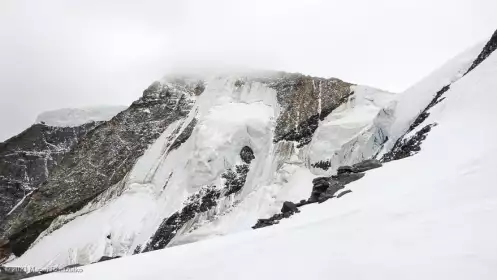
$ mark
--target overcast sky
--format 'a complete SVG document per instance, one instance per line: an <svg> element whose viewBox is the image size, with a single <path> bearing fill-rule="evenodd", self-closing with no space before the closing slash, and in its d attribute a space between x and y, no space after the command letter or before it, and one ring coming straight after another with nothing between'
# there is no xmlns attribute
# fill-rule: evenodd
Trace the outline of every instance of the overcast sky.
<svg viewBox="0 0 497 280"><path fill-rule="evenodd" d="M335 77L348 81L377 87L393 91L402 91L457 54L478 42L487 39L497 27L497 0L217 0L130 1L120 0L0 0L0 141L16 134L31 124L40 112L65 107L79 107L108 104L129 104L140 96L144 88L167 72L179 68L218 66L231 66L283 70L327 77Z"/></svg>

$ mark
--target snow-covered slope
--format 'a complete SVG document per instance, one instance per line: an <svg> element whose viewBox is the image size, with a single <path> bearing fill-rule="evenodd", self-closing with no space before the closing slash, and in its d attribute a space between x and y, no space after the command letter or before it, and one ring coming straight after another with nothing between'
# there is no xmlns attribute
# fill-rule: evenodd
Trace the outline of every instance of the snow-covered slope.
<svg viewBox="0 0 497 280"><path fill-rule="evenodd" d="M62 127L73 127L82 125L90 122L105 121L109 120L120 112L128 108L124 106L100 106L98 107L76 108L64 108L56 110L44 112L39 115L36 120L36 123L44 123L49 126Z"/></svg>
<svg viewBox="0 0 497 280"><path fill-rule="evenodd" d="M467 52L446 67L443 75L434 74L391 103L384 99L385 93L357 104L363 104L361 111L370 113L367 122L377 122L389 132L389 123L400 127L389 135L394 142L410 127L441 87L451 83L443 101L430 108L429 113L413 130L436 123L423 141L421 152L411 157L386 163L383 167L367 172L365 177L348 185L353 192L342 198L301 207L301 212L275 226L258 230L244 230L241 222L255 214L270 214L282 197L294 199L302 195L308 196L312 187L310 180L315 177L307 159L312 156L311 147L319 143L320 135L330 146L346 155L375 154L363 146L374 147L378 133L359 121L365 114L342 117L344 126L340 128L340 110L335 111L322 121L309 146L290 152L269 156L276 151L293 151L282 143L267 144L263 131L271 124L266 120L274 110L268 101L250 103L250 111L258 112L257 116L242 121L253 125L244 132L238 131L242 139L253 142L255 160L251 164L247 182L253 191L243 191L237 207L207 225L201 225L189 233L197 239L216 233L241 231L229 235L83 267L83 273L53 273L39 279L322 279L495 279L497 255L497 225L493 222L497 214L497 180L493 172L497 167L495 160L497 155L495 122L497 114L494 107L497 102L497 52L491 55L465 76L457 73L465 73L480 51L479 47ZM146 198L143 204L129 204L107 211L101 208L88 215L81 216L37 243L30 251L10 265L47 265L38 260L50 256L43 251L55 249L52 259L55 264L64 262L64 250L57 246L76 234L74 249L85 242L76 241L85 235L76 232L92 225L85 220L110 221L99 218L109 212L115 221L133 205L140 205L154 208ZM211 168L203 169L206 162L215 161L218 154L232 164L240 159L227 157L226 136L213 130L211 134L202 134L200 125L185 147L204 147L211 156L187 159L180 155L182 146L175 151L179 156L174 158L184 170L178 179L165 170L163 176L169 178L166 191L154 196L183 192L172 181L188 178L189 170L201 171L202 177L193 184L207 182L216 171ZM346 141L328 140L332 129L347 137L365 131L358 139L366 139L355 149ZM226 107L198 118L204 124L234 104ZM225 147L213 151L199 144L198 132L214 147ZM264 183L265 174L276 172L272 184ZM331 168L336 168L336 163L352 163L354 159L332 160ZM108 244L120 244L113 231ZM419 95L417 89L425 88L432 93ZM380 111L369 107L374 104L382 104ZM128 187L124 192L130 194L139 190ZM384 119L385 115L398 116L403 118ZM228 126L239 119L235 118L222 126ZM141 222L151 220L144 213ZM415 102L414 94L425 101ZM408 111L398 109L417 106ZM84 252L93 252L92 245ZM274 165L281 157L286 159ZM264 158L264 148L269 150ZM151 187L149 194L157 190ZM108 226L114 230L120 226ZM73 250L71 256L79 256Z"/></svg>

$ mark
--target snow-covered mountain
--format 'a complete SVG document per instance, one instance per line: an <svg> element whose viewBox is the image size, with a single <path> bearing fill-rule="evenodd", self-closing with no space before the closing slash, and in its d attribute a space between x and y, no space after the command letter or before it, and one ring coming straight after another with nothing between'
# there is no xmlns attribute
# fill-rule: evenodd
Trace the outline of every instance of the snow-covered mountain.
<svg viewBox="0 0 497 280"><path fill-rule="evenodd" d="M0 243L4 257L14 254L6 265L10 267L35 267L39 269L89 264L110 258L137 255L83 267L83 273L55 273L47 275L46 279L252 279L328 279L332 277L343 279L495 279L497 227L491 223L497 214L497 180L493 174L497 149L493 143L497 133L494 128L497 81L497 31L489 42L468 50L405 92L395 94L334 79L325 79L279 72L259 72L167 77L151 85L139 100L113 118L87 133L51 173L48 179L7 216L0 226Z"/></svg>

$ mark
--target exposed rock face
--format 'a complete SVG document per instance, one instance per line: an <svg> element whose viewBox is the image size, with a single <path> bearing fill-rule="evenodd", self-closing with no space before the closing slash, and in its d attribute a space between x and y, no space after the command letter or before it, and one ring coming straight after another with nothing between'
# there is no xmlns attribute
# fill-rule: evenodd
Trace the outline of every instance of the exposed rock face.
<svg viewBox="0 0 497 280"><path fill-rule="evenodd" d="M361 179L366 174L362 173L356 173L350 172L343 173L342 173L328 177L320 177L313 180L313 188L310 199L307 201L311 203L316 202L321 203L329 199L334 197L337 192L342 189L348 184L354 181Z"/></svg>
<svg viewBox="0 0 497 280"><path fill-rule="evenodd" d="M435 124L430 124L425 126L420 130L411 135L410 136L411 132L415 130L429 117L430 113L429 111L436 105L441 102L446 98L442 96L450 89L450 85L447 85L437 92L432 100L422 112L418 115L405 134L397 140L392 149L388 152L384 154L381 160L384 162L401 159L415 154L421 150L421 145L422 141L426 139L427 134Z"/></svg>
<svg viewBox="0 0 497 280"><path fill-rule="evenodd" d="M87 134L77 147L71 151L53 171L49 179L27 199L1 224L0 231L1 237L0 246L10 246L14 254L21 255L44 229L48 227L53 219L59 215L72 212L80 208L99 194L118 182L127 174L135 162L144 152L148 147L171 123L187 116L192 107L191 96L195 94L194 89L186 86L170 88L166 85L155 83L145 90L142 98L132 104L130 108L120 113L115 117Z"/></svg>
<svg viewBox="0 0 497 280"><path fill-rule="evenodd" d="M281 213L276 214L271 217L267 219L259 219L256 224L252 228L254 229L261 228L277 224L279 223L279 221L285 218L289 218L291 216L296 213L300 213L300 210L299 210L297 205L292 202L288 201L285 201L282 206Z"/></svg>
<svg viewBox="0 0 497 280"><path fill-rule="evenodd" d="M154 235L146 246L144 252L156 250L165 248L173 238L178 230L179 230L189 221L194 218L196 214L207 211L217 205L217 199L219 199L221 194L215 187L206 187L190 197L188 199L184 208L180 211L176 212L167 219L163 221Z"/></svg>
<svg viewBox="0 0 497 280"><path fill-rule="evenodd" d="M194 118L182 132L182 133L178 135L178 136L171 145L169 149L170 151L174 149L177 149L182 144L188 140L192 133L197 123L197 119Z"/></svg>
<svg viewBox="0 0 497 280"><path fill-rule="evenodd" d="M240 164L242 165L237 165L235 166L234 170L229 169L221 175L224 180L225 178L225 185L226 195L230 195L237 192L241 190L245 184L247 175L249 171L249 165L247 164Z"/></svg>
<svg viewBox="0 0 497 280"><path fill-rule="evenodd" d="M255 159L255 157L253 151L250 147L246 146L244 147L243 147L240 153L240 156L244 163L250 164L253 159Z"/></svg>
<svg viewBox="0 0 497 280"><path fill-rule="evenodd" d="M311 195L308 201L312 203L315 202L323 202L328 199L333 197L334 194L339 190L344 188L344 184L343 184L338 181L334 180L330 177L319 177L313 180L313 187Z"/></svg>
<svg viewBox="0 0 497 280"><path fill-rule="evenodd" d="M426 139L427 134L435 124L431 124L427 125L412 135L410 135L412 131L416 130L429 116L430 114L429 110L439 103L443 101L446 97L441 97L450 89L450 85L447 85L437 92L432 100L422 112L418 115L405 134L397 140L393 147L389 152L385 153L381 159L382 162L387 162L404 158L415 154L421 150L421 145L422 141Z"/></svg>
<svg viewBox="0 0 497 280"><path fill-rule="evenodd" d="M143 251L151 251L165 248L175 236L177 232L197 215L208 211L217 205L220 198L224 198L240 191L245 184L246 178L250 167L250 163L255 157L251 148L245 145L240 152L241 158L245 163L234 166L234 170L230 169L226 170L221 176L225 181L225 186L222 190L218 190L215 186L208 186L203 188L197 193L189 197L183 208L163 221Z"/></svg>
<svg viewBox="0 0 497 280"><path fill-rule="evenodd" d="M348 173L358 173L377 168L381 167L382 165L379 160L373 159L369 159L353 165L351 166L342 166L337 169L337 173L339 174Z"/></svg>
<svg viewBox="0 0 497 280"><path fill-rule="evenodd" d="M466 74L473 70L475 68L482 62L492 54L497 48L497 30L496 30L493 35L487 43L482 51L473 63L466 73Z"/></svg>
<svg viewBox="0 0 497 280"><path fill-rule="evenodd" d="M284 201L281 211L282 213L293 212L300 212L297 207L293 202L287 201L285 203Z"/></svg>
<svg viewBox="0 0 497 280"><path fill-rule="evenodd" d="M329 161L321 161L311 164L311 167L315 168L319 168L324 170L328 170L331 166L331 161L327 160Z"/></svg>
<svg viewBox="0 0 497 280"><path fill-rule="evenodd" d="M75 127L54 127L41 124L35 124L20 134L0 144L0 221L4 220L6 215L22 198L35 189L46 180L54 168L59 164L62 159L79 141L83 137L91 130L96 127L98 123L94 122Z"/></svg>
<svg viewBox="0 0 497 280"><path fill-rule="evenodd" d="M429 124L424 127L411 136L406 138L402 138L398 140L392 150L384 155L382 159L383 162L389 162L389 161L402 159L413 155L417 153L421 150L421 146L422 142L426 139L428 132L430 132L432 127L433 127L437 124Z"/></svg>
<svg viewBox="0 0 497 280"><path fill-rule="evenodd" d="M269 86L277 91L278 103L282 106L283 110L277 121L274 141L278 142L282 140L293 141L298 142L299 147L306 145L311 141L313 134L318 126L319 120L323 119L346 100L352 93L350 88L351 84L342 81L338 79L329 79L315 78L298 74L287 74L289 75L275 81L268 82Z"/></svg>

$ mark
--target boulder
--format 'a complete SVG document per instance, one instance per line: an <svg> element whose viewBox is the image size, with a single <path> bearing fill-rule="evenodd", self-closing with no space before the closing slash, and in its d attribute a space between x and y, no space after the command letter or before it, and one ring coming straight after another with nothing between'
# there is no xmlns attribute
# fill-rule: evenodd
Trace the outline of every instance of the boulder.
<svg viewBox="0 0 497 280"><path fill-rule="evenodd" d="M246 146L244 146L241 151L240 154L241 159L245 162L245 163L250 164L253 159L255 159L254 153L252 149L250 147Z"/></svg>
<svg viewBox="0 0 497 280"><path fill-rule="evenodd" d="M286 213L291 213L300 212L298 208L297 209L297 205L292 202L288 201L285 201L283 204L281 211L281 212L285 214Z"/></svg>

